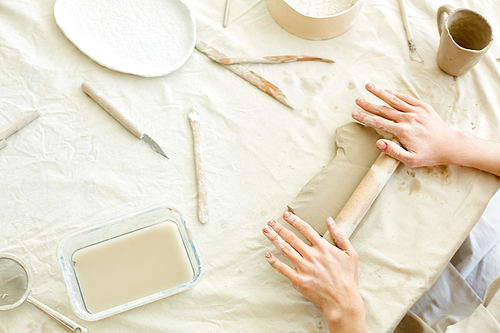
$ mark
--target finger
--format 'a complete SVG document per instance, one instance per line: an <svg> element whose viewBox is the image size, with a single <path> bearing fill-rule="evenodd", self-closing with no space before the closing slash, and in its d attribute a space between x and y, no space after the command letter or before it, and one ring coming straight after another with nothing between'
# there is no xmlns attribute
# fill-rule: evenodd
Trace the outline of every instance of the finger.
<svg viewBox="0 0 500 333"><path fill-rule="evenodd" d="M356 111L352 113L353 120L354 119L365 125L391 134L396 135L397 129L397 124L390 120L381 117L368 115L360 112Z"/></svg>
<svg viewBox="0 0 500 333"><path fill-rule="evenodd" d="M317 244L322 238L310 225L295 215L289 212L285 212L283 215L284 220L292 226L299 232L312 244Z"/></svg>
<svg viewBox="0 0 500 333"><path fill-rule="evenodd" d="M338 248L346 253L350 256L356 255L356 252L353 247L347 236L341 228L336 225L330 216L327 220L327 227L335 243Z"/></svg>
<svg viewBox="0 0 500 333"><path fill-rule="evenodd" d="M265 257L269 264L280 273L290 280L294 279L296 274L297 274L295 270L291 268L287 265L283 263L272 254L273 253L267 252L269 253L266 253Z"/></svg>
<svg viewBox="0 0 500 333"><path fill-rule="evenodd" d="M372 83L366 84L366 89L370 92L377 97L381 99L392 107L403 112L407 112L412 110L413 106L400 99L396 96L387 92L386 90L381 89L377 87Z"/></svg>
<svg viewBox="0 0 500 333"><path fill-rule="evenodd" d="M284 241L288 243L297 251L303 256L307 253L307 249L309 246L305 243L295 234L291 231L287 229L282 225L275 220L268 221L268 226L272 228Z"/></svg>
<svg viewBox="0 0 500 333"><path fill-rule="evenodd" d="M379 150L396 159L411 167L417 166L416 164L415 157L414 153L408 151L403 148L397 144L389 140L381 139L377 141L376 146Z"/></svg>
<svg viewBox="0 0 500 333"><path fill-rule="evenodd" d="M397 122L403 120L401 111L396 110L392 108L386 106L374 104L367 101L361 98L356 98L356 104L366 111L370 113L387 119L392 120Z"/></svg>
<svg viewBox="0 0 500 333"><path fill-rule="evenodd" d="M273 229L266 225L263 229L264 234L271 242L276 248L278 250L285 255L285 257L289 259L294 265L298 264L302 258L300 254L289 244L282 239Z"/></svg>
<svg viewBox="0 0 500 333"><path fill-rule="evenodd" d="M386 89L386 93L387 92L390 94L394 95L405 102L413 106L418 106L422 105L422 101L409 95L404 94L399 92L388 89Z"/></svg>

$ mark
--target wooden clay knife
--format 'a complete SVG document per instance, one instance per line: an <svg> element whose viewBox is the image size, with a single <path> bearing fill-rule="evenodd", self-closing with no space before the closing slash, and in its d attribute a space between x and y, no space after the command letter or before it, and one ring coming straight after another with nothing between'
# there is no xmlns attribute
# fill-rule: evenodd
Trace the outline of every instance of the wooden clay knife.
<svg viewBox="0 0 500 333"><path fill-rule="evenodd" d="M145 142L155 151L166 158L169 159L158 144L154 140L135 125L123 112L117 108L103 95L91 84L87 82L83 82L82 87L83 91L97 103L114 118L123 126L128 130L134 135Z"/></svg>

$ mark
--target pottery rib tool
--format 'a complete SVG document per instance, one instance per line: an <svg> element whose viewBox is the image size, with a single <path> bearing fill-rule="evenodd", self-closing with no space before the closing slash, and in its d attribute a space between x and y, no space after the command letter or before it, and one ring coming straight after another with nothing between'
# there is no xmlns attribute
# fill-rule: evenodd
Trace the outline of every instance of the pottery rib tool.
<svg viewBox="0 0 500 333"><path fill-rule="evenodd" d="M418 52L414 43L413 38L412 32L410 27L408 18L405 5L405 0L399 0L401 11L404 26L406 33L410 51L410 59L415 61L418 62L423 63L424 61L423 59ZM415 57L416 54L419 57Z"/></svg>
<svg viewBox="0 0 500 333"><path fill-rule="evenodd" d="M276 86L255 73L238 64L228 65L223 64L220 60L222 58L229 58L219 51L199 40L196 43L196 49L198 50L207 56L212 60L220 64L234 73L268 94L291 109L293 108L288 101L286 97L280 89Z"/></svg>
<svg viewBox="0 0 500 333"><path fill-rule="evenodd" d="M124 127L128 130L135 136L147 143L154 151L168 159L169 159L158 144L147 134L137 127L122 111L117 108L102 94L91 84L87 82L83 82L82 87L83 91L106 111L114 118Z"/></svg>
<svg viewBox="0 0 500 333"><path fill-rule="evenodd" d="M4 139L6 139L28 124L32 121L40 116L39 112L36 110L27 115L23 118L18 121L5 130L1 132L0 133L0 149L1 149L7 146L7 141Z"/></svg>
<svg viewBox="0 0 500 333"><path fill-rule="evenodd" d="M225 10L224 15L223 26L224 28L227 27L228 19L229 15L230 3L231 0L226 0Z"/></svg>
<svg viewBox="0 0 500 333"><path fill-rule="evenodd" d="M396 169L400 162L382 152L377 158L348 200L337 216L334 220L336 224L340 226L347 236L350 237L366 213ZM323 237L332 244L335 244L328 230Z"/></svg>
<svg viewBox="0 0 500 333"><path fill-rule="evenodd" d="M191 110L188 115L191 125L193 137L194 153L196 167L196 171L198 188L198 217L200 222L204 224L208 222L208 207L207 200L206 181L204 173L204 168L202 156L201 144L200 121L200 116L195 110Z"/></svg>

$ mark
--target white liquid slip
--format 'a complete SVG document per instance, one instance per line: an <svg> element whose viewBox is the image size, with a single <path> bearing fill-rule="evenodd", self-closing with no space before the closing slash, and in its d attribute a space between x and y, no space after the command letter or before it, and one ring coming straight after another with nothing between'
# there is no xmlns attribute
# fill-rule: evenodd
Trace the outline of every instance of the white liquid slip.
<svg viewBox="0 0 500 333"><path fill-rule="evenodd" d="M74 266L85 304L89 312L97 313L158 292L189 282L193 277L194 273L177 227L175 223L167 221L84 248L75 252L73 256Z"/></svg>
<svg viewBox="0 0 500 333"><path fill-rule="evenodd" d="M99 320L164 298L184 291L192 287L199 281L202 274L201 258L184 215L179 209L171 205L159 205L82 230L65 237L58 248L58 256L72 309L79 318L90 321Z"/></svg>

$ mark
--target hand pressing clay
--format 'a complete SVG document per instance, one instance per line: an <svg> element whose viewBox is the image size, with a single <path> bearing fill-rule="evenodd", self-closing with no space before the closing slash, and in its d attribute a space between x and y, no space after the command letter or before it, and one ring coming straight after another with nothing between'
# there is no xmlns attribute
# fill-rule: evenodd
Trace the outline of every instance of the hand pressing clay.
<svg viewBox="0 0 500 333"><path fill-rule="evenodd" d="M376 141L383 137L373 129L356 123L349 123L338 128L336 134L337 154L331 163L309 181L289 205L288 210L309 223L316 231L322 235L326 232L325 220L329 217L336 217L380 153L375 145Z"/></svg>

